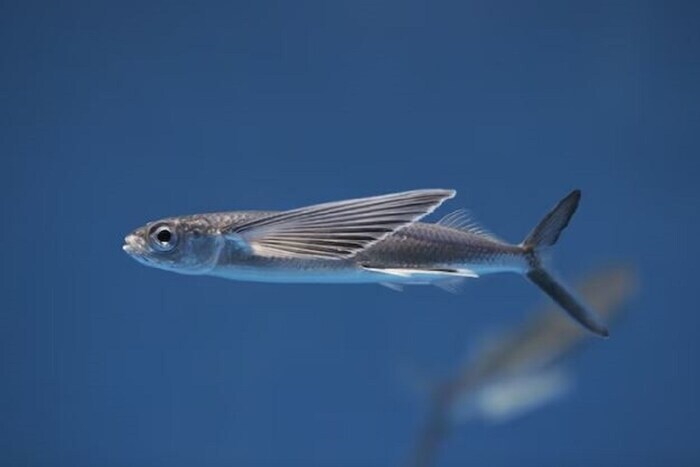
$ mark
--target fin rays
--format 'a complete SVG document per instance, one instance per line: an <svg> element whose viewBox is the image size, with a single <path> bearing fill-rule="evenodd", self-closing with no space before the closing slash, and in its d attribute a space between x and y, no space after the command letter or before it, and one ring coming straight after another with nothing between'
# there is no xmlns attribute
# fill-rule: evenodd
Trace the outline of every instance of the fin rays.
<svg viewBox="0 0 700 467"><path fill-rule="evenodd" d="M483 237L495 240L499 240L497 236L492 233L479 224L473 217L469 210L465 209L459 209L448 214L439 220L436 224L446 227L464 231Z"/></svg>
<svg viewBox="0 0 700 467"><path fill-rule="evenodd" d="M450 268L435 268L427 269L405 268L389 268L375 267L368 265L361 265L365 270L380 273L408 278L418 278L438 280L442 278L452 278L456 277L471 278L477 278L480 276L473 271L465 268L456 269Z"/></svg>
<svg viewBox="0 0 700 467"><path fill-rule="evenodd" d="M364 198L320 204L283 212L247 223L222 230L224 235L236 241L246 243L255 254L291 258L305 258L342 259L351 257L368 246L401 228L414 222L435 210L442 202L454 196L454 190L428 189Z"/></svg>

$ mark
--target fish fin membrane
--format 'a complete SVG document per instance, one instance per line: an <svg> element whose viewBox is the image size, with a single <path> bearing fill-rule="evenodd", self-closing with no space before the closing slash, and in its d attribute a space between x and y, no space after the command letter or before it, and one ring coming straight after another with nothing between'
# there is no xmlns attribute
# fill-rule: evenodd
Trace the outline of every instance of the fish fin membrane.
<svg viewBox="0 0 700 467"><path fill-rule="evenodd" d="M439 189L425 189L385 195L320 204L278 213L240 225L221 230L223 235L247 243L252 253L265 256L308 259L343 259L350 258L369 246L402 228L415 222L433 211L445 201L455 195L455 190Z"/></svg>
<svg viewBox="0 0 700 467"><path fill-rule="evenodd" d="M440 289L455 295L461 293L466 279L468 277L462 276L457 276L455 277L451 276L446 278L435 281L430 283Z"/></svg>
<svg viewBox="0 0 700 467"><path fill-rule="evenodd" d="M479 276L474 271L467 269L436 268L428 269L404 268L391 268L375 267L367 265L363 265L364 270L411 279L416 279L420 283L435 283L440 282L449 278L478 278Z"/></svg>
<svg viewBox="0 0 700 467"><path fill-rule="evenodd" d="M461 291L466 277L459 275L451 276L430 280L418 280L414 283L408 282L379 282L380 285L398 292L402 292L405 285L433 285L440 289L453 294L459 294ZM403 271L392 271L388 274L392 273L397 276L411 278L410 274L404 274ZM387 272L384 270L378 270L370 268L366 268L364 269L382 272Z"/></svg>
<svg viewBox="0 0 700 467"><path fill-rule="evenodd" d="M581 196L580 190L574 190L561 200L538 224L529 234L521 244L529 264L529 269L525 276L536 285L561 307L576 321L590 331L602 337L608 337L609 333L607 329L595 312L590 310L571 292L545 269L542 258L545 251L557 242L561 233L569 223L579 204Z"/></svg>
<svg viewBox="0 0 700 467"><path fill-rule="evenodd" d="M522 246L531 250L536 250L543 247L553 246L557 241L561 233L569 223L579 204L581 194L580 190L574 190L557 204L540 222L530 233L522 243Z"/></svg>
<svg viewBox="0 0 700 467"><path fill-rule="evenodd" d="M389 282L380 282L379 284L394 291L399 292L403 292L404 288L403 284L399 283Z"/></svg>
<svg viewBox="0 0 700 467"><path fill-rule="evenodd" d="M534 268L526 273L527 278L536 285L558 304L576 321L590 331L602 337L608 337L609 333L607 328L602 322L596 313L590 310L571 292L561 283L554 278L550 273L541 268Z"/></svg>
<svg viewBox="0 0 700 467"><path fill-rule="evenodd" d="M467 209L459 209L448 214L439 220L437 224L441 226L464 231L475 235L497 241L502 241L495 235L489 231L473 218L472 214Z"/></svg>

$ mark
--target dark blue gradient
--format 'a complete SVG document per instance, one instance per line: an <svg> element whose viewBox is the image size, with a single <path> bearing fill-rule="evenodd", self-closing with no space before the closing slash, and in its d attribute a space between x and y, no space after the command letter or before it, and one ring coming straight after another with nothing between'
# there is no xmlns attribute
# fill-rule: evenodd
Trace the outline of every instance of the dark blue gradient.
<svg viewBox="0 0 700 467"><path fill-rule="evenodd" d="M123 235L147 221L170 215L222 210L291 208L316 202L427 187L456 188L459 195L439 211L469 207L484 225L507 240L519 242L549 208L574 187L583 190L581 207L555 249L557 270L572 281L601 265L620 260L637 264L643 284L624 321L612 327L610 340L594 340L571 362L579 378L574 395L504 426L464 425L445 445L438 465L539 466L700 465L700 393L698 279L700 115L700 3L667 1L505 2L354 1L350 2L5 2L0 6L0 188L2 195L2 262L0 322L0 464L10 466L402 466L424 415L425 399L414 391L406 367L436 377L447 375L486 334L524 320L545 297L523 278L505 275L471 281L458 296L422 286L398 293L376 286L250 284L172 274L140 266L121 251Z"/></svg>

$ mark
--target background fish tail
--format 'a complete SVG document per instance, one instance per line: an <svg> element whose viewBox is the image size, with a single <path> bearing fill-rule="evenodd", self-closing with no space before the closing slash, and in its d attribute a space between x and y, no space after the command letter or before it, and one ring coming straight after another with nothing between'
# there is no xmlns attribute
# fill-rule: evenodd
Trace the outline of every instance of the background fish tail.
<svg viewBox="0 0 700 467"><path fill-rule="evenodd" d="M588 309L580 300L549 272L545 268L541 259L542 253L549 247L553 246L577 209L581 195L580 190L574 190L557 204L539 223L521 244L527 255L530 269L525 275L569 314L575 320L592 332L600 336L608 337L608 330L594 312Z"/></svg>

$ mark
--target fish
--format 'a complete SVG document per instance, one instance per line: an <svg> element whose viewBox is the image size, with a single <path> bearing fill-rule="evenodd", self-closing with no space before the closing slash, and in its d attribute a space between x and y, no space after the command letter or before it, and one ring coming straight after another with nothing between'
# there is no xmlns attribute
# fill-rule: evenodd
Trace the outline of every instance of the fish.
<svg viewBox="0 0 700 467"><path fill-rule="evenodd" d="M533 313L530 318L499 336L485 340L482 347L472 354L454 374L440 381L420 384L428 387L431 398L427 417L422 425L409 464L418 467L427 467L435 463L439 448L456 425L470 421L479 420L491 423L503 423L543 406L567 394L574 386L574 376L566 365L572 355L587 342L588 334L580 326L576 326L551 304ZM617 319L638 287L637 270L629 265L617 264L601 268L584 279L576 288L577 292L597 309L600 314L610 320Z"/></svg>
<svg viewBox="0 0 700 467"><path fill-rule="evenodd" d="M475 223L462 211L455 211L435 223L419 222L443 203L457 194L454 189L421 189L410 191L318 204L285 211L235 211L172 217L150 222L125 237L123 251L144 265L183 274L214 276L231 280L289 283L376 283L397 289L405 285L430 284L453 290L455 282L495 273L508 272L521 274L541 289L575 320L594 334L605 337L610 334L600 318L548 271L545 265L546 253L557 241L578 207L581 196L580 190L573 190L548 212L520 244L512 244L498 238Z"/></svg>

